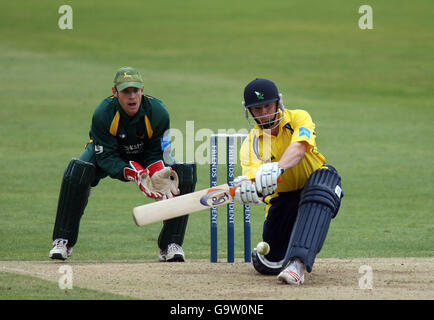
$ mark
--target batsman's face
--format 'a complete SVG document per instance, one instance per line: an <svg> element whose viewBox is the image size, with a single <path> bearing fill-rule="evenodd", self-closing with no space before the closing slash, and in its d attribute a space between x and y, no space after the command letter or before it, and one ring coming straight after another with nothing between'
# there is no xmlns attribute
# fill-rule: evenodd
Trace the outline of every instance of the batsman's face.
<svg viewBox="0 0 434 320"><path fill-rule="evenodd" d="M121 91L117 91L113 86L112 90L113 94L118 100L123 110L129 117L133 117L138 112L144 90L144 88L139 89L134 87L128 87Z"/></svg>
<svg viewBox="0 0 434 320"><path fill-rule="evenodd" d="M254 118L262 124L266 124L271 122L275 119L277 110L277 102L274 101L272 102L251 107L250 106L250 111L251 111Z"/></svg>

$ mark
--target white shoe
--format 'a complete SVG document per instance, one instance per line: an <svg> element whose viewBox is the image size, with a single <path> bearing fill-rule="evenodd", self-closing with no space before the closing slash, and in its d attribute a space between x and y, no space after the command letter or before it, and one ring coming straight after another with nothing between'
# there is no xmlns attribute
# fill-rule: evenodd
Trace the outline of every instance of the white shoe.
<svg viewBox="0 0 434 320"><path fill-rule="evenodd" d="M52 259L66 260L67 258L71 256L72 252L72 248L68 244L68 240L64 239L57 239L53 241L53 247L50 251L49 256Z"/></svg>
<svg viewBox="0 0 434 320"><path fill-rule="evenodd" d="M183 262L185 261L184 252L181 246L177 244L173 243L169 244L167 249L163 250L160 249L159 254L159 261L166 262Z"/></svg>
<svg viewBox="0 0 434 320"><path fill-rule="evenodd" d="M301 260L297 259L293 259L289 264L283 271L281 271L277 278L280 281L285 282L289 284L292 284L299 285L304 283L304 273L306 269L304 264Z"/></svg>

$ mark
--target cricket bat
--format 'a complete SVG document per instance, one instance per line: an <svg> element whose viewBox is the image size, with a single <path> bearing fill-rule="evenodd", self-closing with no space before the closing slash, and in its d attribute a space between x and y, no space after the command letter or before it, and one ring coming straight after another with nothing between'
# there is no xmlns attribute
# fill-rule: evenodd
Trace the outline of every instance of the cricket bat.
<svg viewBox="0 0 434 320"><path fill-rule="evenodd" d="M236 188L231 187L227 184L223 184L218 186L179 196L172 198L143 205L133 208L133 217L137 226L142 226L185 215L218 206L224 205L232 202L234 197Z"/></svg>

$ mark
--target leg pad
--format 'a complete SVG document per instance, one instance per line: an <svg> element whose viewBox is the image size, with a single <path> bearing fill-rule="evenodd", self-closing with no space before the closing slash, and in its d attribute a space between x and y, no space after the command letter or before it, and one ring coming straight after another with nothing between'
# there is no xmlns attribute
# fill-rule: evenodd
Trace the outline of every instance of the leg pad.
<svg viewBox="0 0 434 320"><path fill-rule="evenodd" d="M337 172L333 167L329 166L328 168L322 168L315 171L308 180L302 192L297 216L284 261L284 265L294 258L300 258L305 264L307 272L311 272L316 255L320 252L328 231L331 219L337 215L343 195L341 184L341 178Z"/></svg>
<svg viewBox="0 0 434 320"><path fill-rule="evenodd" d="M91 183L95 177L95 166L91 163L76 159L72 159L65 170L62 183L59 197L55 224L53 234L53 240L60 238L67 239L68 243L71 247L75 244L77 240L80 220L88 201Z"/></svg>

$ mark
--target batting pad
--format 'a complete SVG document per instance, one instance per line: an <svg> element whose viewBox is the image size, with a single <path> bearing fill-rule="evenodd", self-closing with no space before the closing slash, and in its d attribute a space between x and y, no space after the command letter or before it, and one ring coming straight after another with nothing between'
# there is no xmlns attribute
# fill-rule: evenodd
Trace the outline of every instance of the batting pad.
<svg viewBox="0 0 434 320"><path fill-rule="evenodd" d="M327 235L331 219L335 217L339 209L341 200L343 193L341 187L341 178L335 169L331 165L327 168L319 169L313 173L307 182L301 194L299 209L284 261L284 266L291 260L295 258L301 259L304 263L308 272L311 272L314 262L316 256L320 251Z"/></svg>

